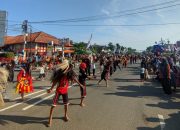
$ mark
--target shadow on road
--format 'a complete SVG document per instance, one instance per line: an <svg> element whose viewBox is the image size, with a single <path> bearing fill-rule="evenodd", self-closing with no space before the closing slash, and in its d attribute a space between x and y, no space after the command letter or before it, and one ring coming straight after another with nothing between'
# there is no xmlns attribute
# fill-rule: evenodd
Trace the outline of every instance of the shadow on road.
<svg viewBox="0 0 180 130"><path fill-rule="evenodd" d="M161 99L161 101L157 104L145 104L150 107L155 107L165 109L171 110L169 109L175 109L180 110L180 102L175 101L174 99L179 98L179 92L175 93L171 94L173 95L165 95L160 84L156 82L146 82L142 85L136 85L122 86L118 86L117 90L116 92L106 93L104 94L107 95L113 95L126 97L141 98L151 97L153 98L155 97ZM166 122L165 126L164 126L159 125L153 128L151 125L151 127L147 125L146 127L137 127L137 130L158 130L162 129L161 127L163 127L163 129L164 130L180 130L180 123L179 125L180 117L180 111L176 112L178 113L174 113L167 115L170 117L164 120L165 124ZM153 122L159 123L160 121L158 117L149 117L144 119L147 121L145 122L150 123L155 123ZM138 80L136 79L125 79L115 78L114 80L117 82L135 82L135 85Z"/></svg>
<svg viewBox="0 0 180 130"><path fill-rule="evenodd" d="M165 109L175 109L180 110L180 102L178 102L177 103L176 98L179 98L179 92L175 93L171 94L173 95L168 95L164 94L164 93L161 86L157 83L145 82L144 85L140 86L141 85L120 86L116 89L118 90L117 92L105 93L105 95L113 95L126 97L141 98L151 97L153 98L155 97L161 99L161 101L157 104L145 104L150 107L155 107ZM180 130L180 123L179 125L180 117L180 111L177 112L179 113L175 113L169 114L169 118L164 120L166 124L163 130ZM159 130L161 129L161 125L159 125L153 128L152 127L148 127L148 124L147 127L138 127L137 130ZM145 121L150 123L157 122L159 123L160 122L158 117L149 117L145 119Z"/></svg>
<svg viewBox="0 0 180 130"><path fill-rule="evenodd" d="M134 82L135 85L123 86L118 86L117 91L115 92L109 93L105 93L105 95L114 95L128 97L137 97L135 98L144 97L156 97L162 100L166 100L164 101L170 100L175 98L180 97L180 93L178 88L177 91L178 92L171 94L173 95L168 95L164 94L163 90L161 86L158 82L151 82L147 81L143 83L143 82L136 83L138 82L138 79L125 79L115 78L114 80L118 82Z"/></svg>
<svg viewBox="0 0 180 130"><path fill-rule="evenodd" d="M140 82L140 79L125 79L119 78L116 78L112 79L113 81L120 82Z"/></svg>
<svg viewBox="0 0 180 130"><path fill-rule="evenodd" d="M137 130L161 130L159 129L166 130L180 130L180 123L179 125L180 117L180 111L177 113L169 114L169 118L164 120L165 124L164 126L159 125L153 128L149 127L138 127ZM158 118L156 117L150 117L152 118L147 118L145 119L149 122L153 122L151 123L156 122L160 122ZM167 102L167 106L169 105Z"/></svg>
<svg viewBox="0 0 180 130"><path fill-rule="evenodd" d="M24 116L10 115L1 115L0 121L0 125L5 126L9 124L8 122L10 121L15 123L22 124L22 125L25 124L33 124L33 123L37 124L41 124L46 126L47 125L48 117L44 118L46 117L40 118L42 117L34 117ZM52 119L63 119L62 117L60 118L55 117L55 118Z"/></svg>

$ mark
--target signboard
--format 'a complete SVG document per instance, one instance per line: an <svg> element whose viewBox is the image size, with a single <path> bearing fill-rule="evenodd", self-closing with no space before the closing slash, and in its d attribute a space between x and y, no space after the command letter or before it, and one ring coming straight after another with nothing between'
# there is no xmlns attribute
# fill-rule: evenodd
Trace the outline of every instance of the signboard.
<svg viewBox="0 0 180 130"><path fill-rule="evenodd" d="M0 9L0 47L4 45L4 36L5 36L7 32L6 33L7 21L7 12L5 11L1 11Z"/></svg>

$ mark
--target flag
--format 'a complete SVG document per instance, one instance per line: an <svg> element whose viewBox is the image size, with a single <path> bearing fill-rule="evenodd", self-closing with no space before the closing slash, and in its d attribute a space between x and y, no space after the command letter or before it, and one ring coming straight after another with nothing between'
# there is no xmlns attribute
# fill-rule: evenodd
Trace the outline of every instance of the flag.
<svg viewBox="0 0 180 130"><path fill-rule="evenodd" d="M117 46L115 46L113 54L114 52L114 55L117 51Z"/></svg>
<svg viewBox="0 0 180 130"><path fill-rule="evenodd" d="M86 49L90 49L89 48L91 44L90 42L92 38L92 33L91 35L87 45Z"/></svg>

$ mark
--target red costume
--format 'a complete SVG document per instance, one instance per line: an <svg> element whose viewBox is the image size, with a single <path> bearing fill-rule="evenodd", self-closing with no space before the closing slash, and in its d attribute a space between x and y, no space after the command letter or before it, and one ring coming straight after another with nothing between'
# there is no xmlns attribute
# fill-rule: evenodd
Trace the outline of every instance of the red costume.
<svg viewBox="0 0 180 130"><path fill-rule="evenodd" d="M32 77L27 73L26 73L24 69L22 69L17 76L17 80L18 82L16 88L16 92L21 93L26 93L33 92L32 79Z"/></svg>
<svg viewBox="0 0 180 130"><path fill-rule="evenodd" d="M58 101L60 96L62 95L62 97L64 105L67 105L68 103L68 90L69 82L66 76L62 77L62 78L59 83L59 85L56 89L56 91L55 95L53 99L53 106L57 106L56 105Z"/></svg>

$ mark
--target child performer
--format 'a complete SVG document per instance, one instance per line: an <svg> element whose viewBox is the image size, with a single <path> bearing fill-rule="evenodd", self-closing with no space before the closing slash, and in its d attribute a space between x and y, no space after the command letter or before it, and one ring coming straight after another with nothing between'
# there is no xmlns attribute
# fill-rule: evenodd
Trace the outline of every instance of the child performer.
<svg viewBox="0 0 180 130"><path fill-rule="evenodd" d="M55 108L59 98L59 96L62 96L63 101L64 105L64 112L65 110L64 117L65 121L68 121L69 119L68 115L67 117L68 105L68 91L69 81L73 81L77 82L80 86L81 87L83 88L83 85L80 84L77 79L76 74L72 69L73 69L73 66L71 65L69 65L68 60L62 60L64 61L60 64L58 64L51 78L51 82L53 83L52 86L48 91L48 93L52 92L53 89L56 84L57 86L55 94L53 101L53 104L50 110L49 122L48 126L51 126L52 122L52 115L54 108Z"/></svg>
<svg viewBox="0 0 180 130"><path fill-rule="evenodd" d="M17 92L21 94L22 100L24 100L24 93L26 93L33 92L32 77L30 71L30 64L22 64L22 68L18 75L17 76L17 80L18 82L16 88L16 92Z"/></svg>

